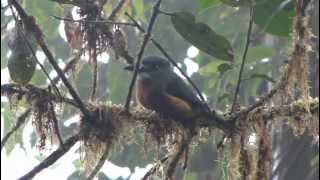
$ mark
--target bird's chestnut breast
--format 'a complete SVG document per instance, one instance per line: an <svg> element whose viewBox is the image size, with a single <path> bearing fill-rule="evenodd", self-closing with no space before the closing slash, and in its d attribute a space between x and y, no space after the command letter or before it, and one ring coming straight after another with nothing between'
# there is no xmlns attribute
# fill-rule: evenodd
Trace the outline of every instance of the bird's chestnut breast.
<svg viewBox="0 0 320 180"><path fill-rule="evenodd" d="M141 105L142 105L146 108L157 111L157 112L168 115L173 117L177 116L182 117L180 116L185 116L183 114L190 112L192 109L190 105L185 101L177 97L171 95L166 92L165 90L155 86L150 80L144 80L140 79L139 81L138 79L137 90L137 97Z"/></svg>
<svg viewBox="0 0 320 180"><path fill-rule="evenodd" d="M137 88L136 93L139 103L144 106L144 107L149 109L153 109L152 104L151 100L150 102L152 96L152 92L151 88L152 82L147 80L138 79L137 82Z"/></svg>

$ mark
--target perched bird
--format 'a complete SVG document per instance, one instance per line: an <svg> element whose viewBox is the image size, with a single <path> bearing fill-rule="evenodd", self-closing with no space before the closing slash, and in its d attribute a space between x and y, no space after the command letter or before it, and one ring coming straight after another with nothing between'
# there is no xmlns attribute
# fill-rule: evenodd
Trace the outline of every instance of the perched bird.
<svg viewBox="0 0 320 180"><path fill-rule="evenodd" d="M174 72L172 67L168 61L158 56L150 56L143 59L138 71L138 75L136 85L137 98L141 105L148 109L153 110L165 117L169 117L181 123L185 126L190 128L195 124L194 119L204 116L212 119L218 127L224 130L227 130L232 128L231 124L227 123L215 114L206 109L204 105L187 84ZM125 68L126 70L133 71L134 67L131 65Z"/></svg>

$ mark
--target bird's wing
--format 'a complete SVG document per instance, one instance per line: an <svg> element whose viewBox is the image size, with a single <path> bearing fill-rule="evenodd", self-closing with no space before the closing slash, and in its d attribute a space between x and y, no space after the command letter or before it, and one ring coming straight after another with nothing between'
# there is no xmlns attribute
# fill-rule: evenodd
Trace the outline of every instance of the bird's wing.
<svg viewBox="0 0 320 180"><path fill-rule="evenodd" d="M191 89L181 78L176 75L175 76L169 83L166 90L168 94L179 98L187 102L191 105L194 106L201 106L203 105L201 101L199 99L194 93Z"/></svg>

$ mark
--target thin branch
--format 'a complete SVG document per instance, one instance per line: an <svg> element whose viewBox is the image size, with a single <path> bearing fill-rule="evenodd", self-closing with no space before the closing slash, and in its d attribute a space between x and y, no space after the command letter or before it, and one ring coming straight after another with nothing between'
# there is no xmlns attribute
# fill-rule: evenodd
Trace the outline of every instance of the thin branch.
<svg viewBox="0 0 320 180"><path fill-rule="evenodd" d="M58 121L58 119L57 119L53 103L52 102L51 100L49 103L49 108L50 108L49 110L51 114L51 116L53 123L53 128L55 132L53 133L57 136L59 143L60 144L58 145L63 146L64 143L63 142L59 128Z"/></svg>
<svg viewBox="0 0 320 180"><path fill-rule="evenodd" d="M164 157L157 162L156 161L155 165L151 168L150 169L143 177L142 180L146 180L153 174L154 174L157 168L166 161L168 160L169 156L170 155L168 155Z"/></svg>
<svg viewBox="0 0 320 180"><path fill-rule="evenodd" d="M258 107L262 106L263 104L269 100L281 89L285 86L285 85L284 81L280 81L278 85L273 88L270 92L261 98L254 104L242 110L238 113L233 116L233 118L239 117L241 115L246 114Z"/></svg>
<svg viewBox="0 0 320 180"><path fill-rule="evenodd" d="M251 32L252 32L253 19L254 15L254 7L250 7L250 18L249 25L248 29L246 42L245 49L243 54L242 61L239 74L236 88L232 105L231 109L231 113L235 110L235 106L237 102L239 92L240 88L240 87L242 76L243 71L246 59L247 53L249 48Z"/></svg>
<svg viewBox="0 0 320 180"><path fill-rule="evenodd" d="M72 136L66 140L63 146L61 146L47 157L47 158L40 163L30 171L26 174L18 179L19 180L29 180L31 179L37 174L46 168L50 166L63 156L64 154L68 152L71 147L80 139L80 135L79 134L75 134L77 135Z"/></svg>
<svg viewBox="0 0 320 180"><path fill-rule="evenodd" d="M97 164L94 168L90 174L86 179L87 180L92 180L99 171L104 164L104 163L106 160L108 156L109 152L110 149L107 146L106 149L104 153L101 157Z"/></svg>
<svg viewBox="0 0 320 180"><path fill-rule="evenodd" d="M175 13L166 12L160 9L159 12L159 13L169 16L173 16L174 14Z"/></svg>
<svg viewBox="0 0 320 180"><path fill-rule="evenodd" d="M15 126L7 133L1 141L1 152L3 148L7 141L15 131L17 131L25 122L27 118L31 111L31 109L29 108L21 114L17 119Z"/></svg>
<svg viewBox="0 0 320 180"><path fill-rule="evenodd" d="M63 71L64 75L65 74L74 67L77 62L79 61L81 54L81 52L80 52L78 53L77 53L73 56L68 59L67 62L68 62L62 71ZM60 76L55 76L57 77L53 78L53 83L56 84L59 82L60 78Z"/></svg>
<svg viewBox="0 0 320 180"><path fill-rule="evenodd" d="M51 52L48 48L42 36L42 32L41 30L36 23L34 18L32 16L28 16L25 11L21 6L16 0L8 0L10 1L8 2L14 6L23 22L26 26L26 28L30 30L33 34L37 41L39 45L42 49L47 58L57 73L60 77L64 84L67 88L68 89L70 94L76 102L78 104L79 108L85 116L91 117L91 113L90 112L86 107L79 96L66 77L63 72L58 65L53 56Z"/></svg>
<svg viewBox="0 0 320 180"><path fill-rule="evenodd" d="M4 23L1 27L1 38L6 32L5 31L7 28L8 23L9 25L10 20L8 20L8 21Z"/></svg>
<svg viewBox="0 0 320 180"><path fill-rule="evenodd" d="M93 50L93 54L92 56L90 55L92 58L93 56L92 67L92 89L90 97L91 102L92 101L94 101L95 96L97 89L97 81L98 77L97 79L98 71L97 73L98 68L97 63L97 54L96 49L97 51L96 46Z"/></svg>
<svg viewBox="0 0 320 180"><path fill-rule="evenodd" d="M195 84L190 78L178 65L170 56L164 49L155 39L151 38L152 43L156 46L163 55L176 67L179 71L187 80L190 84L195 90L203 103L205 105L206 109L210 112L210 108L206 101L201 92ZM144 28L130 15L126 12L125 15L129 17L129 18L141 32L145 32Z"/></svg>
<svg viewBox="0 0 320 180"><path fill-rule="evenodd" d="M22 88L22 87L17 84L5 84L1 85L1 95L5 96L9 96L16 95L21 96L25 95L29 96L33 93L36 92L40 92L47 96L50 96L52 100L56 101L57 102L63 102L74 106L75 107L79 108L78 104L73 100L68 98L61 97L57 97L57 96L53 94L48 92L47 90L40 88L37 87L30 84Z"/></svg>
<svg viewBox="0 0 320 180"><path fill-rule="evenodd" d="M158 0L155 4L153 8L153 12L148 26L147 31L145 35L139 52L138 55L134 70L133 77L129 87L129 91L126 100L125 108L128 113L129 111L131 98L134 85L137 77L138 71L142 57L143 54L146 46L150 38L152 29L155 22L156 18L159 13L159 11L158 11L162 0Z"/></svg>
<svg viewBox="0 0 320 180"><path fill-rule="evenodd" d="M127 0L121 0L117 5L112 11L109 17L108 16L108 20L112 20L110 21L114 20L115 16L116 18L116 15L121 9Z"/></svg>
<svg viewBox="0 0 320 180"><path fill-rule="evenodd" d="M178 165L179 161L184 153L188 153L188 147L191 141L193 136L192 133L188 132L187 133L187 137L183 137L183 139L179 147L172 160L171 158L171 160L166 171L165 179L167 180L171 180L176 167Z"/></svg>
<svg viewBox="0 0 320 180"><path fill-rule="evenodd" d="M78 22L88 23L99 24L106 24L119 25L134 26L135 26L134 24L125 22L116 22L108 20L93 20L95 21L91 20L85 20L83 19L75 20L71 18L64 18L53 15L50 16L56 19L65 21Z"/></svg>

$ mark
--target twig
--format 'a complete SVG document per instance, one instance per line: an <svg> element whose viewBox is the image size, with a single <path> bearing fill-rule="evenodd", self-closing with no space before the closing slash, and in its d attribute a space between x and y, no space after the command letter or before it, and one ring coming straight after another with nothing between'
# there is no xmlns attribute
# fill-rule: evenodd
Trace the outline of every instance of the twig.
<svg viewBox="0 0 320 180"><path fill-rule="evenodd" d="M6 10L9 6L8 5L4 6L2 6L2 1L1 4L1 11L4 10Z"/></svg>
<svg viewBox="0 0 320 180"><path fill-rule="evenodd" d="M174 14L175 13L166 12L160 9L159 12L162 14L169 16L173 16Z"/></svg>
<svg viewBox="0 0 320 180"><path fill-rule="evenodd" d="M248 113L254 109L258 107L263 105L263 104L274 96L279 90L283 88L285 84L284 82L281 82L267 94L261 98L254 104L250 106L245 109L241 110L240 112L233 116L235 117L232 118L240 117L238 116L242 114L246 114Z"/></svg>
<svg viewBox="0 0 320 180"><path fill-rule="evenodd" d="M31 109L29 108L21 114L17 119L15 126L5 135L1 142L1 152L3 148L8 139L9 139L14 132L20 128L23 123L24 125L24 123L31 111Z"/></svg>
<svg viewBox="0 0 320 180"><path fill-rule="evenodd" d="M188 132L187 133L187 137L183 137L183 138L178 150L171 161L170 162L167 169L165 177L166 180L171 180L176 167L177 166L180 159L183 154L184 153L188 153L188 147L191 141L193 136L192 133Z"/></svg>
<svg viewBox="0 0 320 180"><path fill-rule="evenodd" d="M142 180L146 180L155 172L159 165L163 163L168 160L169 156L170 155L168 155L164 157L157 162L156 163L143 177Z"/></svg>
<svg viewBox="0 0 320 180"><path fill-rule="evenodd" d="M115 16L116 18L116 15L121 9L127 0L121 0L117 5L112 11L109 17L108 16L108 20L112 20L110 21L114 20Z"/></svg>
<svg viewBox="0 0 320 180"><path fill-rule="evenodd" d="M45 94L46 96L50 96L52 100L56 101L57 102L63 102L72 105L77 108L79 107L77 103L73 100L68 98L61 97L57 97L57 96L46 91L45 89L39 88L30 84L27 84L29 85L22 88L19 85L15 84L4 84L2 85L1 86L1 95L8 96L10 96L15 94L19 96L27 95L27 96L31 94L36 91L36 92L40 92Z"/></svg>
<svg viewBox="0 0 320 180"><path fill-rule="evenodd" d="M158 0L155 4L153 8L153 12L148 26L147 31L145 35L139 52L138 55L134 70L133 77L129 87L129 91L126 100L125 108L128 113L129 111L130 104L133 88L137 77L139 66L140 66L140 62L146 46L151 35L151 32L157 16L159 13L159 11L158 11L162 0Z"/></svg>
<svg viewBox="0 0 320 180"><path fill-rule="evenodd" d="M97 54L96 50L98 50L95 48L97 47L93 48L93 56L89 55L92 57L93 57L92 66L92 89L90 97L91 102L92 101L94 101L95 96L97 88L97 78L98 80L97 75L98 75L97 68L98 70L97 61Z"/></svg>
<svg viewBox="0 0 320 180"><path fill-rule="evenodd" d="M237 98L240 88L240 87L242 76L243 71L246 59L247 53L249 48L251 32L252 32L253 19L254 15L254 7L250 7L250 18L248 30L247 35L246 43L244 53L242 59L242 61L239 74L236 88L232 105L231 110L231 114L234 111L236 103L237 103Z"/></svg>
<svg viewBox="0 0 320 180"><path fill-rule="evenodd" d="M201 92L198 88L188 76L178 65L170 56L164 49L155 39L151 38L152 43L156 46L163 55L176 67L179 71L187 80L190 84L196 91L201 100L205 106L208 111L210 112L210 108L206 101ZM145 32L144 28L130 15L126 12L125 15L129 17L129 18L141 32Z"/></svg>
<svg viewBox="0 0 320 180"><path fill-rule="evenodd" d="M110 149L107 147L104 153L101 157L97 164L94 168L90 174L86 179L87 180L92 180L94 177L99 171L104 164L104 163L106 160L108 156L109 152Z"/></svg>
<svg viewBox="0 0 320 180"><path fill-rule="evenodd" d="M53 128L55 132L54 132L58 139L60 147L61 146L63 146L63 142L60 132L58 122L55 111L54 106L51 100L49 103L49 109L50 107L49 111L50 111L53 124Z"/></svg>
<svg viewBox="0 0 320 180"><path fill-rule="evenodd" d="M48 167L54 163L59 159L66 153L67 153L72 146L78 141L80 137L79 134L77 134L71 137L66 140L63 146L59 146L59 148L52 153L44 160L35 167L30 171L26 174L18 179L19 180L29 180L33 178L33 177L44 169Z"/></svg>
<svg viewBox="0 0 320 180"><path fill-rule="evenodd" d="M97 20L91 21L93 20L86 20L82 19L78 20L75 20L71 18L64 18L53 15L50 16L56 19L65 21L78 22L90 23L99 24L106 24L121 25L131 26L135 26L134 24L125 22L116 22L108 20L100 20L102 21Z"/></svg>
<svg viewBox="0 0 320 180"><path fill-rule="evenodd" d="M62 71L63 71L64 75L66 73L73 68L78 61L81 55L81 52L78 53L71 57L67 60L68 62ZM55 76L57 77L53 78L53 83L56 84L57 84L60 79L60 76Z"/></svg>
<svg viewBox="0 0 320 180"><path fill-rule="evenodd" d="M51 52L48 48L42 36L42 32L41 30L35 22L35 20L32 16L28 16L25 11L16 0L9 0L9 3L13 5L17 11L24 24L26 25L27 29L30 29L37 41L39 45L42 49L47 58L57 73L60 77L64 84L67 88L68 89L70 94L76 102L78 104L79 108L85 116L90 117L91 117L91 113L90 112L85 106L81 99L68 80L56 62Z"/></svg>
<svg viewBox="0 0 320 180"><path fill-rule="evenodd" d="M1 27L1 37L2 37L4 33L5 35L5 31L7 28L8 23L9 25L10 20L8 20L8 21L4 23Z"/></svg>

